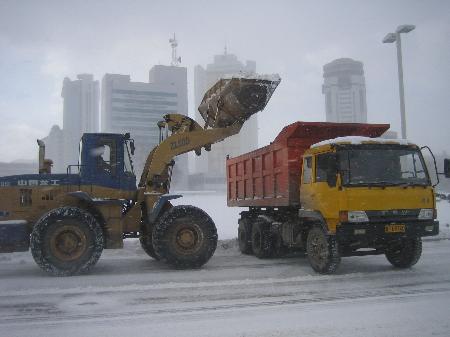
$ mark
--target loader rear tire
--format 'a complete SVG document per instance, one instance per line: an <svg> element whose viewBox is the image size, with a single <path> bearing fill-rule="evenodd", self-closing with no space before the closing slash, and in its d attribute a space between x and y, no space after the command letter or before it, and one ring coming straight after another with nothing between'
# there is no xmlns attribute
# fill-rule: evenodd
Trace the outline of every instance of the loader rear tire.
<svg viewBox="0 0 450 337"><path fill-rule="evenodd" d="M93 215L81 209L74 207L62 207L50 211L38 220L33 229L30 241L31 250L33 258L40 268L52 275L57 276L68 276L86 273L96 264L101 255L104 245L104 239L102 229Z"/></svg>
<svg viewBox="0 0 450 337"><path fill-rule="evenodd" d="M327 235L323 229L318 226L314 226L309 230L306 245L306 250L309 262L312 268L317 272L323 274L331 274L336 271L340 263L341 258L339 253L338 244L335 236Z"/></svg>
<svg viewBox="0 0 450 337"><path fill-rule="evenodd" d="M156 254L161 260L178 269L189 269L198 268L205 264L213 255L217 246L217 230L213 221L204 211L196 207L188 205L182 205L173 207L162 215L154 225L152 236L154 249Z"/></svg>
<svg viewBox="0 0 450 337"><path fill-rule="evenodd" d="M274 251L272 235L271 236L269 225L265 220L261 219L256 219L252 226L252 234L251 236L253 252L255 256L262 259L264 258L268 258L272 256Z"/></svg>
<svg viewBox="0 0 450 337"><path fill-rule="evenodd" d="M420 237L416 238L405 238L398 241L392 244L386 249L385 254L387 259L394 267L399 268L409 268L416 264L419 260L421 256L422 250L422 242Z"/></svg>

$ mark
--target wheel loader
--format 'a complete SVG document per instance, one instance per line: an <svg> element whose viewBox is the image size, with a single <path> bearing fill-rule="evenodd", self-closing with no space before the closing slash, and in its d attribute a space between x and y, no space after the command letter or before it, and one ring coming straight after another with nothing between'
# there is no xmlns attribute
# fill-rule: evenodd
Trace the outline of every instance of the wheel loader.
<svg viewBox="0 0 450 337"><path fill-rule="evenodd" d="M139 238L142 247L148 255L179 269L199 268L211 258L217 246L217 230L211 217L202 210L194 206L172 206L169 201L182 196L169 194L174 157L193 150L199 156L202 150L211 151L211 145L239 132L246 120L265 107L280 80L273 77L233 77L220 80L206 92L199 109L205 123L203 127L187 116L179 114L167 114L158 124L160 131L160 143L149 153L140 179L137 186L131 159L135 146L130 134L86 133L81 138L79 163L68 166L66 174L51 174L52 161L45 158L45 144L39 140L39 174L15 175L0 178L0 252L4 253L30 250L38 266L51 275L64 276L86 273L95 265L104 249L122 248L124 238Z"/></svg>

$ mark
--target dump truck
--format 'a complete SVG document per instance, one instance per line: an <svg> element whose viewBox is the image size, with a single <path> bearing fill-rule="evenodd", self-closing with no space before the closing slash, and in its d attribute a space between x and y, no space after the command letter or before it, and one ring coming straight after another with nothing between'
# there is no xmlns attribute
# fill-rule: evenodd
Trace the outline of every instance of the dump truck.
<svg viewBox="0 0 450 337"><path fill-rule="evenodd" d="M158 124L160 132L160 142L148 155L140 180L137 185L132 163L135 146L130 134L96 133L85 133L80 140L80 159L78 163L69 166L66 174L51 174L52 161L45 158L45 144L39 140L39 174L16 175L0 178L0 252L4 253L30 250L38 266L52 275L63 276L85 273L95 265L104 249L122 248L124 238L139 238L142 247L147 254L176 268L198 268L207 262L214 253L217 243L217 230L210 216L200 209L191 205L173 206L169 201L182 196L169 194L174 157L193 150L199 156L202 150L211 151L211 145L238 133L246 120L265 107L280 80L277 76L268 78L232 77L220 80L206 92L199 109L205 121L203 127L187 116L179 114L166 114Z"/></svg>
<svg viewBox="0 0 450 337"><path fill-rule="evenodd" d="M227 159L227 202L229 207L245 207L238 220L238 239L240 252L263 258L282 255L295 250L304 250L311 266L316 272L327 274L337 270L342 257L384 254L392 265L399 268L406 268L415 264L421 256L422 246L421 237L437 235L439 231L439 224L436 218L435 192L420 147L405 140L390 140L379 138L390 126L386 124L332 123L318 122L297 122L285 127L270 145L240 156ZM446 176L450 176L450 165L447 159L444 164Z"/></svg>

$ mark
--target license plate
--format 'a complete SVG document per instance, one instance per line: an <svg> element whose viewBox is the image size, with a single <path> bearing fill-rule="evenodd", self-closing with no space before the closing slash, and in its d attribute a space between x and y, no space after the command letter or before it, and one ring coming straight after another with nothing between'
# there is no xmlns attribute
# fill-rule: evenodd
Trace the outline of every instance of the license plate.
<svg viewBox="0 0 450 337"><path fill-rule="evenodd" d="M406 226L403 224L391 224L385 226L385 233L404 233L406 229Z"/></svg>

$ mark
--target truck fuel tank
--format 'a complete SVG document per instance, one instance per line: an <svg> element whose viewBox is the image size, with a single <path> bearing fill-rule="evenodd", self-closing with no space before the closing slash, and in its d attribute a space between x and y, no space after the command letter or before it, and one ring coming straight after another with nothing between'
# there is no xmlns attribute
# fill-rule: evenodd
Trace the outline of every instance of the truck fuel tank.
<svg viewBox="0 0 450 337"><path fill-rule="evenodd" d="M238 77L224 78L220 80L206 92L202 101L198 108L201 115L205 121L205 129L209 127L214 128L222 128L227 127L235 123L243 123L254 114L264 109L274 91L280 82L281 78L277 75L258 75L251 77Z"/></svg>

